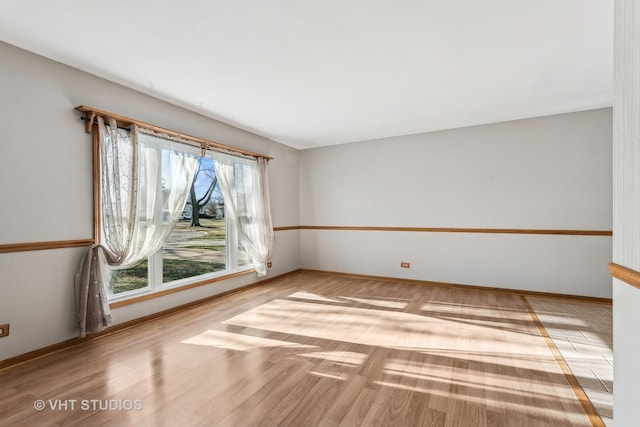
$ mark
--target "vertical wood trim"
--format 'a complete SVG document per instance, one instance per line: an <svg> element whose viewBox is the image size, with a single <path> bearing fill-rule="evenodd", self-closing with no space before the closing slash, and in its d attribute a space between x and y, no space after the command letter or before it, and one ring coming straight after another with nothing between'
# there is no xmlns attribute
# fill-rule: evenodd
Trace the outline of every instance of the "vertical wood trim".
<svg viewBox="0 0 640 427"><path fill-rule="evenodd" d="M97 125L93 124L92 127L92 149L93 189L93 204L94 240L96 243L100 243L100 230L101 226L100 217L100 206L101 202L100 197L100 147Z"/></svg>
<svg viewBox="0 0 640 427"><path fill-rule="evenodd" d="M573 392L580 403L586 415L589 419L593 427L605 427L604 423L593 405L575 377L564 359L550 337L542 323L524 295L520 297L530 316L554 357L564 376Z"/></svg>

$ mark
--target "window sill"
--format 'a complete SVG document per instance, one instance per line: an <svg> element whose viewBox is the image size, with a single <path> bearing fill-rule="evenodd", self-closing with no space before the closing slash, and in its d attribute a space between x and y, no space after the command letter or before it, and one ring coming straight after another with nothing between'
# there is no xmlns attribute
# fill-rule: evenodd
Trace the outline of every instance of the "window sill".
<svg viewBox="0 0 640 427"><path fill-rule="evenodd" d="M110 309L113 309L160 297L197 287L202 286L236 277L256 272L254 268L249 269L236 272L189 283L181 286L178 286L140 295L125 299L112 302L109 305Z"/></svg>

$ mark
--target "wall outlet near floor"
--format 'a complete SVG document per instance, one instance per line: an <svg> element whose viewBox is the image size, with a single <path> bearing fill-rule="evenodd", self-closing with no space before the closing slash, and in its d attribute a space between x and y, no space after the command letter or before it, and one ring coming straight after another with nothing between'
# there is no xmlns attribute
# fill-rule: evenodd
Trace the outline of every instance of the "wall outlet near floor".
<svg viewBox="0 0 640 427"><path fill-rule="evenodd" d="M268 262L267 263L267 268L272 268L272 262L270 261Z"/></svg>
<svg viewBox="0 0 640 427"><path fill-rule="evenodd" d="M0 337L4 337L9 335L9 324L3 324L5 325L0 325Z"/></svg>
<svg viewBox="0 0 640 427"><path fill-rule="evenodd" d="M410 263L408 262L401 262L400 264L401 268L410 268Z"/></svg>

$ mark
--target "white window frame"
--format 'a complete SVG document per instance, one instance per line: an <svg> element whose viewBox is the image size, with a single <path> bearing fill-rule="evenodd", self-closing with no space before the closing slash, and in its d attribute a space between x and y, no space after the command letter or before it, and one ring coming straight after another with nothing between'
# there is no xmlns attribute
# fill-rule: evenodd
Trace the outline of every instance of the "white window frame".
<svg viewBox="0 0 640 427"><path fill-rule="evenodd" d="M169 282L165 282L159 279L163 277L163 247L148 258L147 277L147 286L137 289L118 293L114 293L110 288L108 292L108 300L110 303L122 301L141 296L157 293L169 289L178 289L182 287L190 287L191 284L218 278L237 273L254 271L253 265L238 266L238 245L237 230L233 221L225 215L225 269L218 271L190 277L179 279Z"/></svg>

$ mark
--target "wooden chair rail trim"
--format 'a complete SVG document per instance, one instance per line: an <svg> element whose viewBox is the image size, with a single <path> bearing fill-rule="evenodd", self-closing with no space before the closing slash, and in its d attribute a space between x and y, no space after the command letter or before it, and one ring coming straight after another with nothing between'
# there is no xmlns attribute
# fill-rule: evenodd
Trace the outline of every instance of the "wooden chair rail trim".
<svg viewBox="0 0 640 427"><path fill-rule="evenodd" d="M452 283L413 279L397 278L385 276L368 275L351 273L311 269L300 269L301 272L305 272L342 277L389 282L437 287L468 289L501 293L524 296L535 296L594 303L612 305L612 299L608 298L563 294L538 291L520 290L505 288L500 288L477 285Z"/></svg>
<svg viewBox="0 0 640 427"><path fill-rule="evenodd" d="M368 226L318 226L302 225L298 228L308 230L329 230L352 231L381 231L404 232L468 233L503 234L522 234L545 235L606 236L612 236L612 230L581 230L577 229L573 230L567 229L517 229L495 228L465 228L443 227L390 227Z"/></svg>
<svg viewBox="0 0 640 427"><path fill-rule="evenodd" d="M617 279L630 285L640 289L640 272L634 270L615 263L610 263L608 264L611 276Z"/></svg>
<svg viewBox="0 0 640 427"><path fill-rule="evenodd" d="M31 361L66 349L74 346L128 329L142 324L205 304L211 301L223 298L249 289L254 287L261 286L281 278L297 273L300 270L294 270L289 272L258 281L214 295L154 313L109 327L103 331L91 334L81 338L79 337L73 338L0 361L0 370Z"/></svg>
<svg viewBox="0 0 640 427"><path fill-rule="evenodd" d="M606 230L552 229L513 229L491 228L473 228L439 227L394 227L372 226L326 226L304 225L290 226L274 227L274 231L297 230L326 230L349 231L378 231L401 232L425 232L442 233L446 232L453 233L473 233L496 234L522 234L545 235L563 235L586 236L612 236L612 230Z"/></svg>
<svg viewBox="0 0 640 427"><path fill-rule="evenodd" d="M274 227L273 230L274 232L291 230L295 230L300 229L300 226L284 226L280 227Z"/></svg>
<svg viewBox="0 0 640 427"><path fill-rule="evenodd" d="M95 239L77 239L75 240L51 241L5 244L0 244L0 253L22 252L55 249L60 249L90 246L95 243ZM274 232L288 230L299 229L299 226L286 226L284 227L273 227Z"/></svg>
<svg viewBox="0 0 640 427"><path fill-rule="evenodd" d="M216 142L193 136L157 126L119 115L88 106L82 105L75 108L76 110L84 113L85 117L88 121L86 132L90 133L93 122L97 115L106 118L111 118L116 120L118 126L126 127L134 124L139 127L145 129L158 133L182 139L198 146L209 148L225 150L231 152L245 156L263 158L270 160L274 158L262 154L247 150L240 149Z"/></svg>
<svg viewBox="0 0 640 427"><path fill-rule="evenodd" d="M560 368L566 380L579 402L590 421L593 427L605 427L605 424L592 403L586 394L559 351L535 312L523 294L521 299L540 334L543 337L557 364Z"/></svg>
<svg viewBox="0 0 640 427"><path fill-rule="evenodd" d="M76 240L53 241L41 242L6 244L0 245L0 253L8 253L17 252L34 251L54 249L60 249L80 247L85 247L94 244L94 239L78 239Z"/></svg>

